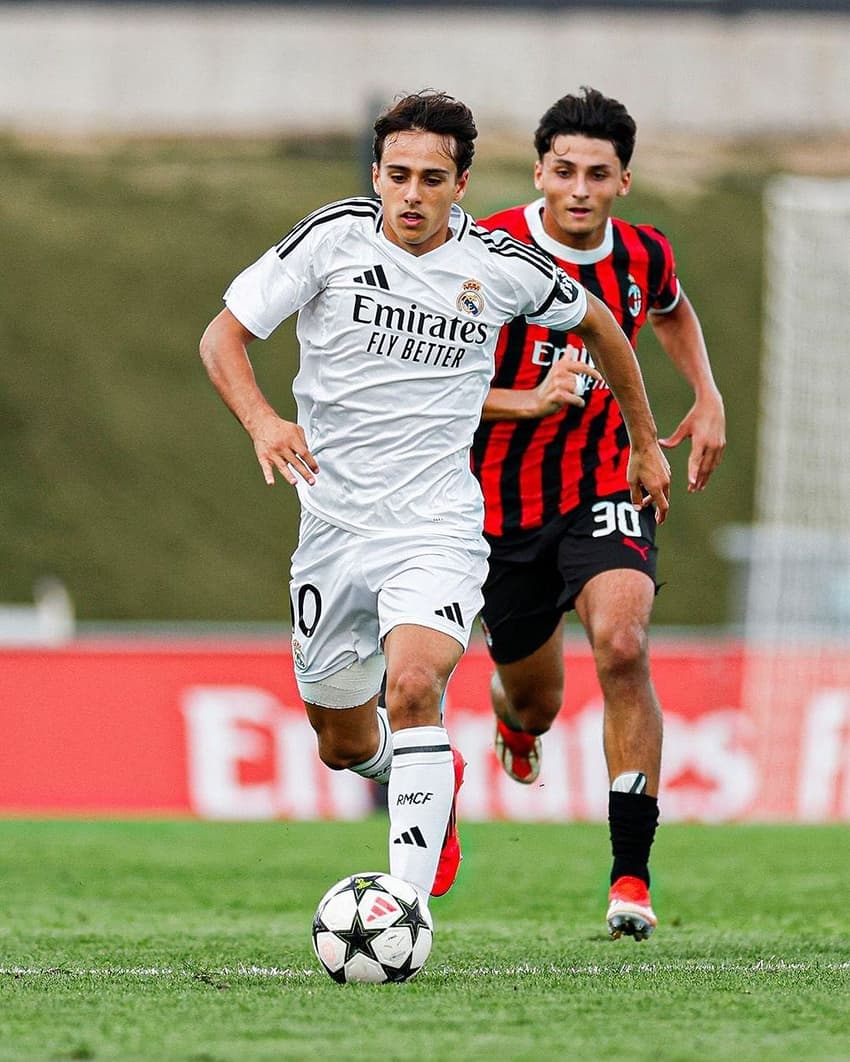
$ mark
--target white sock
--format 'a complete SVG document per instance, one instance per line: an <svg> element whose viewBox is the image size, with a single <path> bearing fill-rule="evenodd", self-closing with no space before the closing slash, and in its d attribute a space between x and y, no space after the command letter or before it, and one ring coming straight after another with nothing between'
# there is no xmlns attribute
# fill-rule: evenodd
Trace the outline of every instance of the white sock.
<svg viewBox="0 0 850 1062"><path fill-rule="evenodd" d="M384 707L378 705L377 716L379 731L379 740L376 752L372 757L363 763L350 768L355 773L382 784L387 784L392 764L393 746L387 713Z"/></svg>
<svg viewBox="0 0 850 1062"><path fill-rule="evenodd" d="M454 775L453 758L447 731L442 727L426 726L400 730L393 734L393 759L388 790L390 874L413 884L421 894L429 896L434 880L454 796Z"/></svg>

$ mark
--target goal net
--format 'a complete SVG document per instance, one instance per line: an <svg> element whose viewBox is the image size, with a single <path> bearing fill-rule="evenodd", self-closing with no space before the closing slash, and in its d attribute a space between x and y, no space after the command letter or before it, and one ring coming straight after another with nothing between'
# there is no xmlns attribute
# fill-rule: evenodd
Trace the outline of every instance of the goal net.
<svg viewBox="0 0 850 1062"><path fill-rule="evenodd" d="M763 785L761 814L765 817L819 818L837 813L850 818L850 181L784 176L773 181L766 194L766 258L764 327L755 519L751 541L745 625L748 653L744 695L753 717ZM819 756L826 757L818 772L835 760L834 771L819 781L810 774Z"/></svg>

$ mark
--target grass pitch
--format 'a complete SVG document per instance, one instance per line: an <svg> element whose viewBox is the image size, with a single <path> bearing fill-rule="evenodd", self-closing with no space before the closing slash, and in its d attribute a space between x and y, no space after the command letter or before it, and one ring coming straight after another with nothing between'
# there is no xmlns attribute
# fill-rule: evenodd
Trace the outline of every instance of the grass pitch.
<svg viewBox="0 0 850 1062"><path fill-rule="evenodd" d="M603 825L465 824L465 861L456 889L432 904L437 936L431 958L417 980L402 986L338 986L319 971L310 947L309 928L314 906L329 884L353 871L386 868L386 825L380 816L362 823L0 822L4 869L0 916L0 1059L24 1059L410 1059L842 1059L849 1057L850 942L842 900L848 879L847 828L666 826L660 831L654 856L653 899L662 925L648 942L609 941L604 926L608 840Z"/></svg>

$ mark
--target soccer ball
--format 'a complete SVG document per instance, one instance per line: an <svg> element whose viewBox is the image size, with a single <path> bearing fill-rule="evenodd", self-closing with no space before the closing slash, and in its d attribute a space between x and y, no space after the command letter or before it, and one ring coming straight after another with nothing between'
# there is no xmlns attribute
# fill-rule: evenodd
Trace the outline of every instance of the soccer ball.
<svg viewBox="0 0 850 1062"><path fill-rule="evenodd" d="M312 941L315 953L326 972L338 983L358 982L375 983L407 981L416 975L428 957L432 946L433 923L427 906L421 905L413 886L388 874L377 872L367 872L350 876L336 883L320 901L313 920Z"/></svg>

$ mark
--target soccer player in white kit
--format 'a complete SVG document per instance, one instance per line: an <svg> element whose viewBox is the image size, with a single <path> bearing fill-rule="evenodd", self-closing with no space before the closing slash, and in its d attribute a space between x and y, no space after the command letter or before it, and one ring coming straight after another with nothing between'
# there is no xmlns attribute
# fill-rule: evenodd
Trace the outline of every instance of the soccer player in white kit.
<svg viewBox="0 0 850 1062"><path fill-rule="evenodd" d="M373 183L378 199L359 197L333 203L312 213L233 281L224 296L226 308L208 325L201 342L201 356L215 388L250 435L267 484L278 475L297 488L302 510L299 543L291 561L292 664L324 764L388 784L390 873L413 884L424 903L452 887L461 858L454 813L464 760L451 746L442 715L442 693L467 644L482 598L488 551L482 536L483 504L467 455L494 369L494 351L501 325L521 314L540 324L580 333L622 408L632 443L629 480L636 506L654 504L662 520L669 505L669 466L660 448L635 355L610 313L540 252L503 233L481 230L458 205L466 190L477 131L469 108L445 94L427 91L403 98L375 122ZM298 423L280 418L256 384L246 347L297 311L301 366L293 384ZM386 709L378 708L378 694L386 671Z"/></svg>

